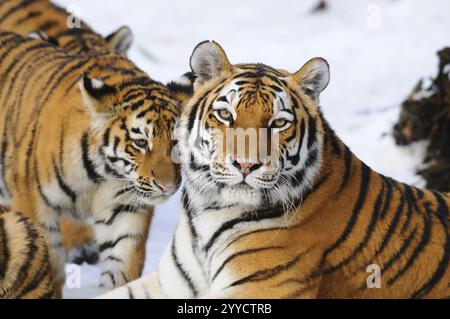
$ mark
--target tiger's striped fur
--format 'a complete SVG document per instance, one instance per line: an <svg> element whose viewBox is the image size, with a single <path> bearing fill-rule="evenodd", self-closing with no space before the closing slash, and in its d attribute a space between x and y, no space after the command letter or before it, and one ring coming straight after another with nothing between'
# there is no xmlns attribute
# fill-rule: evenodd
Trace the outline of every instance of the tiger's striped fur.
<svg viewBox="0 0 450 319"><path fill-rule="evenodd" d="M133 35L129 27L122 27L105 38L96 33L83 21L79 20L80 28L68 26L75 22L75 17L71 17L64 9L48 0L0 0L0 29L17 33L26 36L33 36L62 48L74 55L86 54L93 51L95 52L110 51L126 56L133 40ZM79 264L87 261L90 265L98 260L98 246L95 242L91 225L69 217L61 217L62 242L67 253L67 261ZM189 98L192 93L192 75L188 74L181 78L168 84L169 88L177 100L183 101ZM152 217L153 207L148 215Z"/></svg>
<svg viewBox="0 0 450 319"><path fill-rule="evenodd" d="M133 35L129 27L122 27L105 38L96 33L82 20L69 15L63 8L47 0L0 0L0 29L17 33L26 36L38 38L65 49L74 55L87 53L93 51L110 51L126 56L133 40ZM98 258L98 248L94 240L92 228L89 224L67 217L62 217L61 223L62 233L62 241L67 253L67 261L79 264L84 262L95 263ZM75 19L79 20L79 29L75 24Z"/></svg>
<svg viewBox="0 0 450 319"><path fill-rule="evenodd" d="M320 112L319 95L329 82L329 68L325 60L316 57L293 74L260 64L230 64L222 48L214 42L203 42L196 48L191 59L191 66L198 77L194 95L183 112L180 124L179 142L183 160L182 169L186 184L179 223L172 241L161 261L158 273L129 284L104 296L111 298L135 298L158 297L193 298L197 297L220 298L442 298L450 296L450 276L449 195L406 185L375 172L358 159L334 133ZM279 136L279 150L274 157L250 157L249 152L239 153L231 146L221 158L217 154L222 151L220 138L226 140L226 128L269 128L271 138ZM381 269L380 286L370 276L372 267ZM246 138L245 144L247 151L252 141Z"/></svg>
<svg viewBox="0 0 450 319"><path fill-rule="evenodd" d="M0 210L0 299L46 299L54 297L53 284L50 261L47 246L44 237L30 219L19 213L15 212L11 212L1 207Z"/></svg>
<svg viewBox="0 0 450 319"><path fill-rule="evenodd" d="M178 102L167 87L151 79L124 57L108 52L96 52L74 56L43 41L24 38L14 33L0 32L0 181L1 201L13 210L22 212L46 231L55 274L55 291L60 291L64 276L64 252L61 240L59 217L65 214L80 216L87 214L95 219L94 230L99 247L102 270L101 284L107 288L121 285L138 277L142 270L145 253L145 245L152 211L151 206L166 199L176 191L180 180L177 164L172 161L172 131L179 115Z"/></svg>
<svg viewBox="0 0 450 319"><path fill-rule="evenodd" d="M0 0L0 29L17 33L25 36L35 33L44 37L51 43L64 49L72 54L84 54L93 51L108 51L126 56L127 52L133 41L133 35L131 31L128 27L122 27L105 38L93 31L85 22L74 16L69 15L64 9L53 3L47 0Z"/></svg>

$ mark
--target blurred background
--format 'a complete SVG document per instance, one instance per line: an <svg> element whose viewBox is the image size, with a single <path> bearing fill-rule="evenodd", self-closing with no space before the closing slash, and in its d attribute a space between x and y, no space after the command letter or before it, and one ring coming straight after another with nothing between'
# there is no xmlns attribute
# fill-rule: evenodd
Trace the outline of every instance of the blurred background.
<svg viewBox="0 0 450 319"><path fill-rule="evenodd" d="M436 53L450 43L450 1L444 0L425 1L421 0L380 0L376 1L356 0L339 1L299 0L239 0L218 1L198 0L194 1L172 0L108 0L58 0L54 1L77 14L95 30L105 36L122 25L128 25L134 32L135 40L129 57L156 80L167 82L189 71L189 57L196 44L204 40L214 40L221 44L232 63L259 62L294 72L312 57L321 56L329 61L331 68L331 83L322 95L321 103L325 116L337 133L354 152L372 168L386 175L417 186L425 186L425 181L415 173L421 166L426 153L427 141L420 141L404 146L397 146L391 130L398 120L402 105L420 78L426 79L437 74L439 61ZM161 254L170 238L176 225L179 203L179 194L169 202L158 207L150 237L145 273L154 270ZM96 294L92 288L97 285L99 270L92 266L82 266L82 289L66 289L66 298L89 297Z"/></svg>

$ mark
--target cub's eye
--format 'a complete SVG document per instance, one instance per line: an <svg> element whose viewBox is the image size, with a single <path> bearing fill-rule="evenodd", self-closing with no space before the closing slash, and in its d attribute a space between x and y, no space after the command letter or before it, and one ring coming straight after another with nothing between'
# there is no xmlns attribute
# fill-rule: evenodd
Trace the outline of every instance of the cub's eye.
<svg viewBox="0 0 450 319"><path fill-rule="evenodd" d="M220 120L223 121L229 122L229 123L233 121L233 117L231 113L227 110L223 109L215 112L216 117Z"/></svg>
<svg viewBox="0 0 450 319"><path fill-rule="evenodd" d="M139 140L135 140L132 142L136 145L135 146L141 149L145 149L145 151L148 147L148 145L147 140L143 139L137 139Z"/></svg>
<svg viewBox="0 0 450 319"><path fill-rule="evenodd" d="M271 125L272 128L282 128L291 123L289 122L285 119L277 119L273 121Z"/></svg>

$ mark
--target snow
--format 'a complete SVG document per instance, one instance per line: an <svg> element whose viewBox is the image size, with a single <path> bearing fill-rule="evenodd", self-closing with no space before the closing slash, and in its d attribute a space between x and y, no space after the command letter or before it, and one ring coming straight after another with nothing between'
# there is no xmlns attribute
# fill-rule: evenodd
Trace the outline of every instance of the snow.
<svg viewBox="0 0 450 319"><path fill-rule="evenodd" d="M189 69L189 57L196 44L207 39L213 39L223 46L231 62L260 62L295 72L311 57L321 56L327 59L331 67L331 83L322 95L321 102L325 116L339 135L359 157L375 170L403 181L422 186L424 182L414 173L424 154L425 143L421 142L409 147L397 147L389 133L398 116L400 103L410 92L420 77L436 75L438 62L436 52L448 44L450 2L446 0L425 1L419 0L387 0L371 1L365 0L329 1L329 10L311 15L317 0L298 1L294 0L277 1L263 0L194 1L172 0L167 1L145 0L122 1L118 0L101 1L83 0L57 0L59 4L79 9L82 18L96 30L105 35L123 25L129 25L135 34L135 41L129 57L155 79L165 82L178 77ZM148 246L148 256L144 272L148 273L155 269L162 252L176 225L179 199L179 194L157 208ZM88 298L98 294L99 268L91 266L81 266L81 289L65 288L65 298Z"/></svg>

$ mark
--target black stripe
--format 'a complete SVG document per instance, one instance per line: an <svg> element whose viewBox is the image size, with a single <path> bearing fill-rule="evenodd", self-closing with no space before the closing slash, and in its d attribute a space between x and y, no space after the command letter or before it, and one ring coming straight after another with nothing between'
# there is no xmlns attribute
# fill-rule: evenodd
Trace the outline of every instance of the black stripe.
<svg viewBox="0 0 450 319"><path fill-rule="evenodd" d="M11 286L16 287L21 287L27 276L22 276L22 274L28 273L34 259L36 255L40 250L36 244L40 235L38 233L27 217L20 215L17 223L23 224L25 227L25 232L24 237L28 240L26 245L27 249L24 253L25 262L23 262L17 271L17 275L15 279L11 284Z"/></svg>
<svg viewBox="0 0 450 319"><path fill-rule="evenodd" d="M370 168L366 166L362 161L361 163L361 180L360 189L358 193L358 197L354 206L352 214L347 224L343 233L339 237L337 241L327 248L324 254L325 257L339 247L342 243L346 241L348 237L351 233L356 223L360 211L364 204L367 194L368 189L370 182L370 178L371 172Z"/></svg>
<svg viewBox="0 0 450 319"><path fill-rule="evenodd" d="M398 207L393 217L392 218L387 231L385 235L383 236L383 240L381 244L376 251L375 256L376 257L381 253L382 253L394 234L398 224L401 216L402 216L404 205L404 199L402 194L398 202L400 202Z"/></svg>
<svg viewBox="0 0 450 319"><path fill-rule="evenodd" d="M128 294L129 299L135 299L135 297L131 287L129 286L127 286Z"/></svg>
<svg viewBox="0 0 450 319"><path fill-rule="evenodd" d="M102 176L96 172L94 163L91 160L89 156L89 144L88 146L89 140L88 142L89 138L87 131L85 134L84 132L82 139L81 138L82 158L84 168L87 173L89 179L95 183L97 183L104 177Z"/></svg>
<svg viewBox="0 0 450 319"><path fill-rule="evenodd" d="M309 117L308 126L308 137L307 146L309 150L312 147L316 137L316 133L317 129L316 125L316 119L311 116Z"/></svg>
<svg viewBox="0 0 450 319"><path fill-rule="evenodd" d="M343 267L353 260L359 252L360 254L364 248L368 243L373 232L380 212L380 209L384 192L385 185L382 183L382 188L378 194L373 207L372 214L370 221L368 225L363 239L352 253L337 264L325 270L325 273L331 273Z"/></svg>
<svg viewBox="0 0 450 319"><path fill-rule="evenodd" d="M278 249L283 249L283 247L279 246L268 246L270 247L265 247L252 249L248 249L234 253L224 260L220 267L218 268L212 277L211 281L214 281L224 268L227 264L237 257L245 255L252 254L264 251Z"/></svg>
<svg viewBox="0 0 450 319"><path fill-rule="evenodd" d="M349 148L346 145L344 148L344 167L343 178L342 182L340 186L339 192L342 192L344 188L348 185L350 180L352 169L352 163L353 155Z"/></svg>
<svg viewBox="0 0 450 319"><path fill-rule="evenodd" d="M390 179L382 175L380 175L382 179L386 186L386 195L385 195L383 207L380 213L380 218L384 219L384 218L389 210L390 208L391 201L393 196L393 191L392 193L393 187L393 186Z"/></svg>
<svg viewBox="0 0 450 319"><path fill-rule="evenodd" d="M314 247L310 247L310 248L295 257L286 263L277 266L272 268L261 270L254 273L236 281L232 283L229 287L232 287L245 284L251 282L256 282L266 280L272 278L277 275L284 271L288 270L294 266L300 259L310 251Z"/></svg>
<svg viewBox="0 0 450 319"><path fill-rule="evenodd" d="M116 282L113 274L111 271L105 271L101 273L101 276L108 275L110 278L112 282L114 287L116 286Z"/></svg>
<svg viewBox="0 0 450 319"><path fill-rule="evenodd" d="M410 186L406 185L404 185L404 191L405 199L407 203L407 205L405 217L405 221L402 227L401 232L402 234L407 230L412 218L413 208L414 207L416 212L418 208L413 194Z"/></svg>
<svg viewBox="0 0 450 319"><path fill-rule="evenodd" d="M42 13L38 11L30 11L32 12L28 12L26 16L17 20L15 24L15 26L19 26L25 22L32 19L36 17L38 17L42 15Z"/></svg>
<svg viewBox="0 0 450 319"><path fill-rule="evenodd" d="M447 230L448 229L448 225L442 216L438 216L439 219L444 231L446 232L446 240L443 246L444 250L443 255L436 270L433 275L429 280L429 281L411 295L412 298L420 298L424 296L434 288L440 281L445 274L448 269L449 262L450 256L450 237ZM450 281L448 286L450 288Z"/></svg>
<svg viewBox="0 0 450 319"><path fill-rule="evenodd" d="M176 250L176 236L174 235L172 242L171 251L171 255L175 264L181 275L188 285L194 296L195 297L199 296L198 295L198 291L194 285L193 281L192 280L189 276L186 271L181 264L178 258Z"/></svg>
<svg viewBox="0 0 450 319"><path fill-rule="evenodd" d="M135 238L135 235L127 234L120 236L115 240L113 241L107 241L99 244L99 251L102 252L108 249L114 248L119 242L125 239L128 239Z"/></svg>
<svg viewBox="0 0 450 319"><path fill-rule="evenodd" d="M438 205L436 212L436 214L445 218L448 218L449 216L449 208L445 200L443 199L442 194L438 193L439 192L432 191L433 194L437 201Z"/></svg>
<svg viewBox="0 0 450 319"><path fill-rule="evenodd" d="M414 229L408 237L403 241L402 245L399 250L393 253L391 258L385 263L382 269L381 273L384 273L392 267L399 258L403 256L403 255L409 247L416 235L418 229ZM366 285L364 285L365 289Z"/></svg>
<svg viewBox="0 0 450 319"><path fill-rule="evenodd" d="M44 263L46 263L46 267L40 268L38 273L33 276L31 281L16 294L15 293L15 298L17 299L21 299L27 295L29 293L40 287L40 286L44 280L50 276L51 274L50 264L47 264L48 258L44 258Z"/></svg>
<svg viewBox="0 0 450 319"><path fill-rule="evenodd" d="M71 199L72 203L75 203L77 198L76 194L70 187L63 179L57 166L56 162L53 159L53 166L56 176L58 184L58 185L63 192Z"/></svg>
<svg viewBox="0 0 450 319"><path fill-rule="evenodd" d="M0 249L0 278L4 278L6 274L9 262L10 254L8 244L8 236L4 223L4 218L0 216L0 243L2 247Z"/></svg>
<svg viewBox="0 0 450 319"><path fill-rule="evenodd" d="M136 213L139 209L139 208L133 205L125 204L121 204L116 206L113 210L111 215L108 219L104 220L96 220L95 223L96 224L112 225L117 217L121 214L126 213Z"/></svg>
<svg viewBox="0 0 450 319"><path fill-rule="evenodd" d="M25 0L21 2L18 5L14 6L7 11L4 15L0 17L0 23L3 23L5 20L18 11L27 7L33 4L35 2L31 0Z"/></svg>
<svg viewBox="0 0 450 319"><path fill-rule="evenodd" d="M388 285L392 285L398 279L403 276L414 263L417 259L419 255L424 249L428 243L430 239L432 224L431 218L433 218L428 214L424 214L423 217L424 224L424 228L422 238L414 250L406 263L402 268L398 270L396 274L387 281Z"/></svg>
<svg viewBox="0 0 450 319"><path fill-rule="evenodd" d="M208 252L220 235L237 225L244 222L255 222L267 219L277 218L283 216L284 212L283 208L279 207L272 207L268 208L263 208L256 211L248 212L244 213L239 217L228 221L221 225L213 234L203 249L206 252Z"/></svg>

